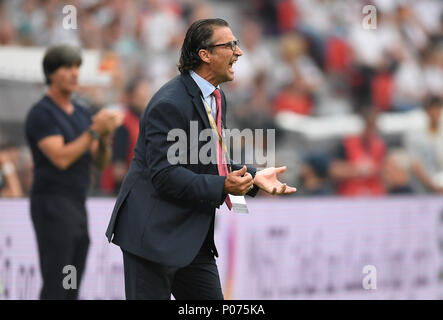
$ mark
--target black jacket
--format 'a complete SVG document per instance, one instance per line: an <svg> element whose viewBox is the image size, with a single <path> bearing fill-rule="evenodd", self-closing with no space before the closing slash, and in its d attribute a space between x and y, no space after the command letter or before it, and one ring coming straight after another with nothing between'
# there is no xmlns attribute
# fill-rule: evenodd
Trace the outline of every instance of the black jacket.
<svg viewBox="0 0 443 320"><path fill-rule="evenodd" d="M190 138L190 121L198 121L198 131L211 127L201 98L199 88L189 74L182 74L165 84L152 98L141 117L139 134L129 171L121 186L106 233L108 239L127 251L151 261L171 266L182 267L191 263L202 245L214 219L215 211L224 201L223 190L225 177L218 175L216 164L202 164L199 159L196 164L169 164L167 157L168 149L177 141L167 141L167 135L171 130L179 128L185 131L188 137L186 146L188 155L196 146L199 150L206 142L192 142ZM222 92L222 120L225 124L226 114L226 99ZM213 234L209 234L214 254L218 256L213 240ZM247 195L255 196L259 189L255 186ZM255 176L255 168L248 168L248 172ZM233 171L242 167L234 164Z"/></svg>

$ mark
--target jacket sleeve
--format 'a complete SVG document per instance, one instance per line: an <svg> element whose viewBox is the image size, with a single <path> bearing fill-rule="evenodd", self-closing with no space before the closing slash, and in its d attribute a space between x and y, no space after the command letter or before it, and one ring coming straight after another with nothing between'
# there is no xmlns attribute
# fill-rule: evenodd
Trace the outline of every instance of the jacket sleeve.
<svg viewBox="0 0 443 320"><path fill-rule="evenodd" d="M259 187L254 184L253 187L253 189L247 193L246 194L252 197L255 197L259 190L260 190ZM256 168L247 166L247 172L250 173L253 178L255 177L256 173ZM231 159L231 165L232 171L240 170L243 166L242 165L234 164Z"/></svg>
<svg viewBox="0 0 443 320"><path fill-rule="evenodd" d="M184 159L188 160L188 151L187 144L186 129L190 126L185 119L180 108L175 102L162 100L151 107L144 120L146 152L146 161L149 171L151 180L154 187L159 194L181 201L196 201L216 207L220 206L224 202L223 190L225 177L211 174L198 174L184 167L178 163L172 163L171 159L168 160L168 150L169 152L169 158L177 154L170 151L177 149L177 143L184 145L181 152L184 152ZM173 139L168 139L168 132L178 133L179 140Z"/></svg>

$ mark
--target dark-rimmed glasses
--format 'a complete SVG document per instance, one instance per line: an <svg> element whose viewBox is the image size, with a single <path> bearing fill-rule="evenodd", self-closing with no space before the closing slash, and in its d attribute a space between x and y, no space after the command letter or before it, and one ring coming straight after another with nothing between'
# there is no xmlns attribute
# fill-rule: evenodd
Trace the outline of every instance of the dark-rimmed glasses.
<svg viewBox="0 0 443 320"><path fill-rule="evenodd" d="M239 40L234 40L225 43L212 45L208 46L208 48L219 47L230 47L232 51L235 51L237 48L239 44Z"/></svg>

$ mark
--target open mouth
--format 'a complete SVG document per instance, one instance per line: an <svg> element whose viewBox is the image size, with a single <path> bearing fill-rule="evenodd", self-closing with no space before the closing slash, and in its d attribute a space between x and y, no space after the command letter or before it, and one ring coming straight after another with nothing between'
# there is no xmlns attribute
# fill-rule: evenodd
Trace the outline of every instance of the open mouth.
<svg viewBox="0 0 443 320"><path fill-rule="evenodd" d="M230 62L229 65L229 71L234 72L233 66L237 61L238 60L234 60Z"/></svg>

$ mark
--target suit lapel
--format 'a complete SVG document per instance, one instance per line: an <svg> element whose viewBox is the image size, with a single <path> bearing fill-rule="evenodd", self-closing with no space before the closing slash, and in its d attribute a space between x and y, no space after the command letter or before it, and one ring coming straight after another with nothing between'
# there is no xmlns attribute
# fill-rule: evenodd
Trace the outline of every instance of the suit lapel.
<svg viewBox="0 0 443 320"><path fill-rule="evenodd" d="M201 97L198 95L193 97L193 104L204 123L204 127L203 129L207 128L211 128L210 125L207 113L204 105L203 104Z"/></svg>

